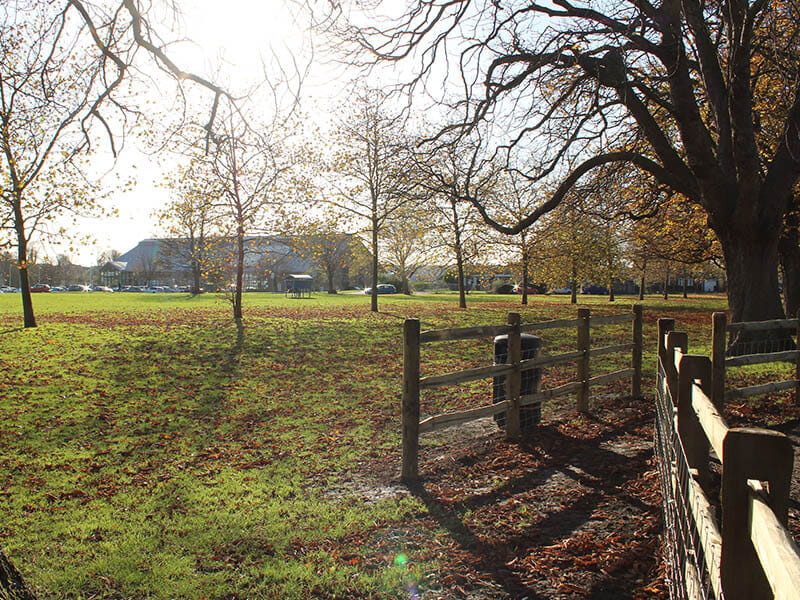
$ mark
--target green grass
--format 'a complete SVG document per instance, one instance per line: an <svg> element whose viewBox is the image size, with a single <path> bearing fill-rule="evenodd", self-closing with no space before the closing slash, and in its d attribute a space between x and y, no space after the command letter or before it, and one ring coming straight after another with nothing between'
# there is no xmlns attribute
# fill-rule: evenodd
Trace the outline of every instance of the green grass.
<svg viewBox="0 0 800 600"><path fill-rule="evenodd" d="M218 295L38 294L34 296L39 328L22 331L18 294L0 295L0 544L43 598L406 598L409 581L424 587L437 570L436 529L425 531L422 543L403 534L407 523L425 517L426 507L412 496L372 497L369 487L383 485L398 473L402 348L402 318L419 317L424 328L504 323L508 310L519 310L527 322L575 315L567 297L534 297L529 307L520 307L515 297L472 294L468 311L458 310L455 295L381 297L381 314L370 314L368 296L343 294L296 301L272 294L246 294L244 327L231 322L229 303ZM698 327L697 339L711 336L700 328L723 303L722 298L663 301L649 297L645 303L648 356L652 362L656 316L677 312ZM491 344L485 341L425 347L422 374L440 373L491 362ZM486 382L474 382L461 389L425 393L422 409L429 413L487 402ZM602 297L580 298L600 315L627 309L634 299L622 298L612 305ZM545 334L546 351L566 351L574 341L574 330ZM595 345L623 342L629 333L623 326L596 333ZM547 371L546 385L571 379L571 369ZM607 358L593 366L598 372L626 366L624 359Z"/></svg>

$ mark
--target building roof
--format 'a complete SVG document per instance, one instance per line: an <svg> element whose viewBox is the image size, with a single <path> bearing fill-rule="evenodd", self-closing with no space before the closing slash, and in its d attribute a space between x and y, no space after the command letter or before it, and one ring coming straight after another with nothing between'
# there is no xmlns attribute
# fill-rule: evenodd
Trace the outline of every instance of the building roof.
<svg viewBox="0 0 800 600"><path fill-rule="evenodd" d="M113 264L124 265L121 269L114 266L113 270L132 271L182 271L190 269L189 250L189 240L184 238L155 238L142 240L136 247L121 255ZM301 273L314 269L314 264L298 255L287 242L286 238L274 236L247 236L245 240L245 269L267 268L273 271ZM232 254L235 249L235 238L217 238L213 240L213 252L221 255Z"/></svg>
<svg viewBox="0 0 800 600"><path fill-rule="evenodd" d="M125 271L127 266L127 262L120 261L109 261L104 264L100 267L100 272L117 271Z"/></svg>

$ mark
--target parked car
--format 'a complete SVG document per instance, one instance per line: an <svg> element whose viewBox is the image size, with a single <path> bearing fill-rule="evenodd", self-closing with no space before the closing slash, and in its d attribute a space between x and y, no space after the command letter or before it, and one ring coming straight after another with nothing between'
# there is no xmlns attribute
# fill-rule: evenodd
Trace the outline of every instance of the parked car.
<svg viewBox="0 0 800 600"><path fill-rule="evenodd" d="M16 293L20 291L16 288L8 287L4 287L0 288L0 293Z"/></svg>
<svg viewBox="0 0 800 600"><path fill-rule="evenodd" d="M111 288L106 286L101 285L97 285L92 288L93 291L98 292L112 292L115 291Z"/></svg>
<svg viewBox="0 0 800 600"><path fill-rule="evenodd" d="M87 285L77 284L73 284L75 285L70 285L67 289L68 292L88 292L92 290Z"/></svg>
<svg viewBox="0 0 800 600"><path fill-rule="evenodd" d="M56 287L51 287L51 292L63 292L67 291L65 287L59 286L54 286Z"/></svg>
<svg viewBox="0 0 800 600"><path fill-rule="evenodd" d="M545 294L545 287L542 285L529 285L527 289L527 294ZM513 293L517 293L521 294L523 291L523 286L519 284L515 284L513 288Z"/></svg>
<svg viewBox="0 0 800 600"><path fill-rule="evenodd" d="M143 288L139 286L126 286L120 291L125 292L143 292Z"/></svg>
<svg viewBox="0 0 800 600"><path fill-rule="evenodd" d="M377 287L377 294L393 294L397 292L396 287L391 284L379 284ZM364 294L368 295L372 295L372 288L364 288Z"/></svg>
<svg viewBox="0 0 800 600"><path fill-rule="evenodd" d="M30 291L33 293L37 293L50 292L52 288L47 284L38 283L31 286Z"/></svg>
<svg viewBox="0 0 800 600"><path fill-rule="evenodd" d="M581 291L582 294L595 295L606 295L609 293L607 288L602 286L594 285L590 285L588 286L584 286Z"/></svg>
<svg viewBox="0 0 800 600"><path fill-rule="evenodd" d="M509 283L504 283L497 286L493 288L492 293L499 294L510 294L514 293L514 286Z"/></svg>
<svg viewBox="0 0 800 600"><path fill-rule="evenodd" d="M571 288L556 288L551 291L552 294L565 295L573 294Z"/></svg>

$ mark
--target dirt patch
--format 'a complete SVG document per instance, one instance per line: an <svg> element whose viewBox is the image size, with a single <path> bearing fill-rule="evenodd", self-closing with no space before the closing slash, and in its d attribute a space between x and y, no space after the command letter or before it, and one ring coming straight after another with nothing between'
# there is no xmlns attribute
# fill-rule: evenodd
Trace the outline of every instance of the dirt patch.
<svg viewBox="0 0 800 600"><path fill-rule="evenodd" d="M409 490L396 481L397 456L371 461L368 473L349 474L333 493L358 496L367 501L413 493L426 508L392 535L396 546L417 547L428 556L436 555L442 567L416 586L417 599L490 599L667 598L660 558L661 515L657 476L653 457L652 402L599 399L590 416L576 416L567 411L549 415L533 437L519 444L507 442L491 418L423 436L420 453L420 484Z"/></svg>

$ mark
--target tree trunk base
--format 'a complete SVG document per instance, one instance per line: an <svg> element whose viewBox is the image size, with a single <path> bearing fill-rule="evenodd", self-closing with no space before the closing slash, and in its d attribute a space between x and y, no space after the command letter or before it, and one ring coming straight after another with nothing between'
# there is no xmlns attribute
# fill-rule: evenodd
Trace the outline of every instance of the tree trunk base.
<svg viewBox="0 0 800 600"><path fill-rule="evenodd" d="M7 558L4 553L0 550L0 598L11 600L36 600L35 596L27 587L21 575L14 566Z"/></svg>

